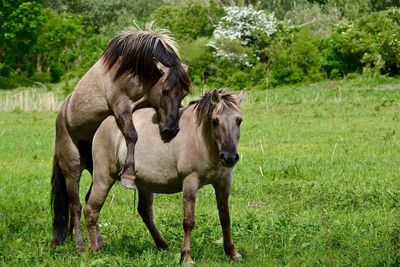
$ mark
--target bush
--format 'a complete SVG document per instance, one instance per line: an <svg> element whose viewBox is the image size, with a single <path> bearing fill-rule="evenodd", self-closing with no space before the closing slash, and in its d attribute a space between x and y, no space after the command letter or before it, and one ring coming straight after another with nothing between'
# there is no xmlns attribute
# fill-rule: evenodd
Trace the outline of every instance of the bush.
<svg viewBox="0 0 400 267"><path fill-rule="evenodd" d="M198 1L188 0L190 1L184 1L180 4L175 6L169 5L162 6L156 10L152 15L152 18L155 19L160 26L168 28L178 40L193 40L203 36L208 37L212 34L214 27L218 20L223 14L223 10L218 1L209 1L208 5L203 4Z"/></svg>
<svg viewBox="0 0 400 267"><path fill-rule="evenodd" d="M381 74L398 75L400 71L400 9L391 9L384 11L376 12L358 19L353 22L344 22L338 25L333 34L322 42L323 63L323 67L326 73L330 73L333 69L338 69L342 75L352 72L356 72L360 73L364 70L372 70Z"/></svg>
<svg viewBox="0 0 400 267"><path fill-rule="evenodd" d="M34 73L34 74L32 78L34 81L43 83L47 83L51 82L51 78L52 80L50 73L46 72L38 72Z"/></svg>
<svg viewBox="0 0 400 267"><path fill-rule="evenodd" d="M62 74L63 76L64 71L60 65L56 64L55 64L50 67L50 72L51 80L49 80L53 83L59 82L61 79Z"/></svg>
<svg viewBox="0 0 400 267"><path fill-rule="evenodd" d="M0 70L0 76L7 77L9 77L10 74L12 69L8 66L7 65L3 65Z"/></svg>
<svg viewBox="0 0 400 267"><path fill-rule="evenodd" d="M269 48L269 52L268 77L270 85L274 86L282 84L291 84L301 82L316 81L321 79L322 77L320 70L321 55L317 47L317 43L318 39L314 38L307 29L299 29L292 31L288 31L281 33L280 37L275 39Z"/></svg>
<svg viewBox="0 0 400 267"><path fill-rule="evenodd" d="M205 37L200 37L194 41L190 41L182 42L180 46L181 55L182 59L189 61L189 74L191 78L195 85L203 85L207 79L215 74L215 70L216 62L211 47L208 46L209 39Z"/></svg>
<svg viewBox="0 0 400 267"><path fill-rule="evenodd" d="M16 88L22 86L30 86L33 84L32 80L27 77L24 75L10 75L10 77L4 77L0 76L0 89L11 89Z"/></svg>

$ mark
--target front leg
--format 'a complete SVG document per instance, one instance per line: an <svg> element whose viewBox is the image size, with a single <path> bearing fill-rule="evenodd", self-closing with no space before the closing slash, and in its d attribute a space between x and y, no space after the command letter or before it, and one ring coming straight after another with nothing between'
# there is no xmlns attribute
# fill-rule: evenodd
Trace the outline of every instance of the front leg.
<svg viewBox="0 0 400 267"><path fill-rule="evenodd" d="M133 112L139 109L147 107L150 107L150 103L147 96L146 95L144 96L137 101L132 104L131 107L132 112Z"/></svg>
<svg viewBox="0 0 400 267"><path fill-rule="evenodd" d="M191 234L195 224L195 207L196 195L199 185L199 181L197 175L194 173L184 178L183 183L183 199L184 217L183 221L184 235L183 245L181 251L181 258L180 263L183 265L189 264L193 264L191 252Z"/></svg>
<svg viewBox="0 0 400 267"><path fill-rule="evenodd" d="M213 184L215 190L217 203L219 214L220 222L222 229L223 239L223 243L225 254L232 260L237 260L241 259L241 255L237 252L234 246L232 239L231 230L231 226L229 208L229 203L228 203L232 178L230 176L225 180L220 180L218 184Z"/></svg>
<svg viewBox="0 0 400 267"><path fill-rule="evenodd" d="M117 125L121 131L125 139L127 148L127 153L124 165L122 170L120 174L121 180L121 184L130 189L137 189L134 181L135 177L134 155L135 145L137 141L138 136L132 120L132 111L131 106L132 102L127 98L124 102L124 100L119 101L115 106L113 110Z"/></svg>

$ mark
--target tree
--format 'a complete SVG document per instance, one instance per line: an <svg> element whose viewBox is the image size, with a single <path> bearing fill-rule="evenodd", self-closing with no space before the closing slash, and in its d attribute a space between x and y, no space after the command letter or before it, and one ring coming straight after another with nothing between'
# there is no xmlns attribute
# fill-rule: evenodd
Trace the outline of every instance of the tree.
<svg viewBox="0 0 400 267"><path fill-rule="evenodd" d="M46 17L45 22L37 36L37 41L33 48L35 56L36 54L37 71L49 71L52 66L60 72L63 69L71 69L72 65L79 55L79 50L77 47L78 43L84 36L85 31L84 30L83 19L81 16L65 12L60 14L49 8L43 9L43 15Z"/></svg>
<svg viewBox="0 0 400 267"><path fill-rule="evenodd" d="M223 14L223 8L215 1L210 1L206 4L196 1L183 1L183 3L174 6L170 5L166 5L159 8L153 13L151 17L156 20L159 25L169 29L178 40L194 40L199 37L211 36L214 29L214 26Z"/></svg>
<svg viewBox="0 0 400 267"><path fill-rule="evenodd" d="M8 67L18 71L26 71L31 75L33 72L33 67L32 63L35 59L32 54L32 49L37 39L38 33L41 29L44 23L45 19L41 11L41 1L32 2L18 1L10 1L3 3L1 11L0 22L0 57L2 62Z"/></svg>

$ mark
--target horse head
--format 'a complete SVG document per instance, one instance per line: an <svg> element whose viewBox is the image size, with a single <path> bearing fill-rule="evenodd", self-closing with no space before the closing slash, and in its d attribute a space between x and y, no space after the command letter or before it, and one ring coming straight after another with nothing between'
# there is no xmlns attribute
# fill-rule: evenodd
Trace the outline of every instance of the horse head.
<svg viewBox="0 0 400 267"><path fill-rule="evenodd" d="M211 115L211 124L213 137L214 137L218 147L220 163L225 167L232 167L239 161L239 155L237 151L240 135L240 127L242 120L240 112L240 106L244 95L244 91L241 91L239 95L228 94L224 92L213 91L211 97L214 108Z"/></svg>
<svg viewBox="0 0 400 267"><path fill-rule="evenodd" d="M187 73L188 69L188 66L186 62L180 62L174 66L168 67L158 61L155 61L157 67L161 74L160 78L151 89L149 93L149 100L151 105L156 109L159 120L159 128L161 136L164 141L168 141L175 137L179 130L179 118L178 114L182 99L187 95L190 85L190 81Z"/></svg>

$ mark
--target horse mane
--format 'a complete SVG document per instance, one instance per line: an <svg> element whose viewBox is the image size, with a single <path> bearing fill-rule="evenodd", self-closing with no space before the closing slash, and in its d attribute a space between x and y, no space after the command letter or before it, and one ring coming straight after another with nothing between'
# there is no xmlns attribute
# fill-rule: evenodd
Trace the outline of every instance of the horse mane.
<svg viewBox="0 0 400 267"><path fill-rule="evenodd" d="M204 121L207 122L211 120L211 117L214 110L218 113L224 112L229 109L241 110L238 104L235 100L233 93L225 89L215 89L206 92L200 99L196 100L190 102L189 105L195 105L194 108L198 126ZM217 92L221 100L216 104L212 100L212 96L214 92Z"/></svg>
<svg viewBox="0 0 400 267"><path fill-rule="evenodd" d="M170 36L170 32L164 29L154 27L154 22L147 24L144 30L138 26L127 28L115 36L110 42L108 46L102 55L103 62L108 72L113 66L117 65L117 69L114 77L114 81L122 77L131 76L137 76L140 82L151 84L155 84L162 75L156 65L156 60L160 62L170 69L165 80L167 88L179 88L188 92L191 85L190 79L187 73L183 68L179 56L175 40Z"/></svg>

